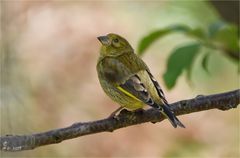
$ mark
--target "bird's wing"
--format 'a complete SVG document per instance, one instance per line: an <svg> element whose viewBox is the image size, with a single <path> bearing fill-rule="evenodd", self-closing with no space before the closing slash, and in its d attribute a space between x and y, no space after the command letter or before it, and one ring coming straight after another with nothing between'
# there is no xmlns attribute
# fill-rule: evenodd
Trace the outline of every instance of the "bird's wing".
<svg viewBox="0 0 240 158"><path fill-rule="evenodd" d="M137 58L135 54L130 54L128 55L119 57L118 59L115 58L105 58L103 62L102 63L102 67L103 65L104 69L99 69L103 71L102 73L105 78L108 82L113 84L117 89L132 98L154 107L155 104L152 97L151 97L145 84L149 83L147 82L152 82L148 73L147 72L147 68L142 60ZM120 61L119 58L120 58L122 59ZM142 80L144 80L144 84L143 82Z"/></svg>
<svg viewBox="0 0 240 158"><path fill-rule="evenodd" d="M156 88L158 95L160 98L163 104L162 106L161 104L161 110L163 113L169 120L173 126L174 127L181 126L179 127L185 128L185 127L174 114L165 97L164 93L161 88L160 86L153 76L150 72L150 71L147 70L148 73L152 82L153 83L155 88Z"/></svg>
<svg viewBox="0 0 240 158"><path fill-rule="evenodd" d="M123 83L116 87L119 89L119 90L127 95L132 98L143 102L146 104L151 105L149 106L154 106L155 104L153 100L147 90L144 84L141 80L137 73L136 74L132 76L127 80Z"/></svg>
<svg viewBox="0 0 240 158"><path fill-rule="evenodd" d="M103 78L110 83L119 84L120 84L126 81L132 74L131 69L128 68L124 63L119 60L115 58L106 57L105 59L100 62L99 62L97 66L98 66L98 72L100 76L101 74Z"/></svg>
<svg viewBox="0 0 240 158"><path fill-rule="evenodd" d="M165 97L164 93L162 89L155 78L154 77L150 72L150 71L147 70L148 73L152 82L153 82L155 88L156 88L158 95L163 103L168 106L169 105L168 102Z"/></svg>

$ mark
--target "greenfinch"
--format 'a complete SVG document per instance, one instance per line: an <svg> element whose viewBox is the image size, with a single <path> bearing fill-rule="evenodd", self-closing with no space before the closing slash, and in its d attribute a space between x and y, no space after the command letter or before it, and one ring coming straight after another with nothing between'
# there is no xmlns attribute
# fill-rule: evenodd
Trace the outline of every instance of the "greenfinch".
<svg viewBox="0 0 240 158"><path fill-rule="evenodd" d="M136 110L141 109L146 105L154 108L159 110L171 123L175 128L178 126L184 128L185 127L178 119L174 114L170 107L160 86L156 80L151 73L148 67L140 57L135 54L133 49L127 40L120 36L116 34L110 33L105 36L101 36L97 37L102 45L100 51L100 55L98 59L97 66L97 71L99 80L102 87L105 93L114 101L120 104L120 108L113 112L111 116L115 116L117 112L124 108L132 111Z"/></svg>

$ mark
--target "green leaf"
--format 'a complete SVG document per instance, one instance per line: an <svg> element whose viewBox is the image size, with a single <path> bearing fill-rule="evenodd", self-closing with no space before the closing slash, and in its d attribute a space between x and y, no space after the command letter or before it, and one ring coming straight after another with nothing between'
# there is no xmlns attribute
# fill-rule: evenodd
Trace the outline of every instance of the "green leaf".
<svg viewBox="0 0 240 158"><path fill-rule="evenodd" d="M212 24L208 27L208 35L209 37L213 37L219 30L227 25L225 22L221 21L218 21Z"/></svg>
<svg viewBox="0 0 240 158"><path fill-rule="evenodd" d="M239 29L234 25L225 25L227 26L223 27L217 31L213 37L213 41L214 40L218 42L223 45L225 49L233 51L238 53L239 51L239 39L238 35Z"/></svg>
<svg viewBox="0 0 240 158"><path fill-rule="evenodd" d="M138 51L136 51L140 54L138 55L142 55L150 45L158 39L170 33L175 32L185 32L190 30L190 28L186 26L180 25L175 25L177 26L173 26L158 30L153 32L142 38L140 42L139 41Z"/></svg>
<svg viewBox="0 0 240 158"><path fill-rule="evenodd" d="M184 69L191 71L191 68L195 57L198 53L199 52L200 44L198 43L193 43L180 47L173 51L168 59L167 68L166 72L164 74L164 80L167 87L169 89L173 88L175 85L178 77L180 76Z"/></svg>
<svg viewBox="0 0 240 158"><path fill-rule="evenodd" d="M236 25L230 24L227 23L222 21L219 21L209 26L208 33L209 39L210 37L210 42L212 42L213 46L221 50L234 61L237 63L239 63L240 57L239 51L240 47L239 43L239 39L238 32L239 34L239 29Z"/></svg>
<svg viewBox="0 0 240 158"><path fill-rule="evenodd" d="M208 73L209 73L208 66L209 59L210 53L209 53L205 54L205 55L202 60L202 66L204 70Z"/></svg>
<svg viewBox="0 0 240 158"><path fill-rule="evenodd" d="M198 38L203 40L206 39L207 35L206 36L206 32L204 32L204 30L200 28L196 28L192 29L187 32L186 31L187 35Z"/></svg>

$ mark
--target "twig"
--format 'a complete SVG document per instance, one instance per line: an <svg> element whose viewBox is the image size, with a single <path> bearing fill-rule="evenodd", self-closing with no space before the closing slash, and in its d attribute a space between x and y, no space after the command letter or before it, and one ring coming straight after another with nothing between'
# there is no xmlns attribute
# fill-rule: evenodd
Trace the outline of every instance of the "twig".
<svg viewBox="0 0 240 158"><path fill-rule="evenodd" d="M0 137L0 146L1 150L6 151L17 151L28 150L45 145L59 143L65 140L96 133L103 132L112 132L117 129L134 125L147 122L159 122L165 119L157 110L153 109L149 109L141 112L134 112L134 113L124 110L115 118L108 118L91 122L77 123L65 128L61 128L41 133L34 134L28 135L9 135ZM192 99L179 101L170 105L176 115L181 115L201 111L212 109L228 110L232 108L236 108L240 102L240 89L233 91L217 94L205 96L201 95L196 97Z"/></svg>

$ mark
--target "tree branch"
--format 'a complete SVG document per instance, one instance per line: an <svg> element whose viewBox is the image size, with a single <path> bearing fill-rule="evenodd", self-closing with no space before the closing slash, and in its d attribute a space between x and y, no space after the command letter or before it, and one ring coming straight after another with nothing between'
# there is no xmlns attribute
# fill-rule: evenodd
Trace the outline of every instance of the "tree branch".
<svg viewBox="0 0 240 158"><path fill-rule="evenodd" d="M149 109L141 112L129 112L125 110L121 111L117 118L108 118L100 120L89 122L83 122L76 123L68 127L64 128L56 129L46 132L28 135L8 135L0 137L0 146L1 150L6 151L17 151L28 150L45 145L59 143L62 141L86 135L102 132L112 132L117 129L129 126L147 122L159 122L164 120L164 116L160 114L157 110L153 109ZM223 93L205 96L201 95L189 100L184 100L171 104L172 109L176 115L181 115L201 111L213 109L228 110L232 108L236 108L240 102L240 90L238 89L233 91Z"/></svg>

